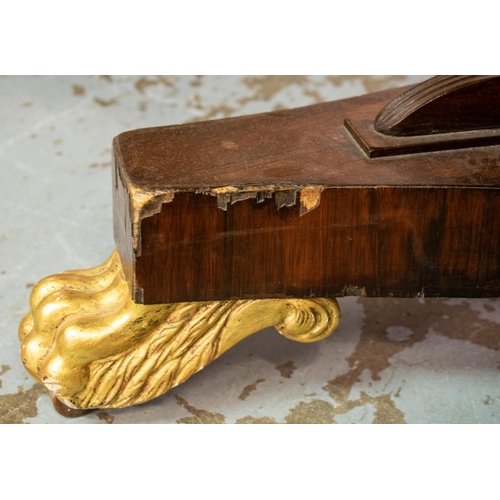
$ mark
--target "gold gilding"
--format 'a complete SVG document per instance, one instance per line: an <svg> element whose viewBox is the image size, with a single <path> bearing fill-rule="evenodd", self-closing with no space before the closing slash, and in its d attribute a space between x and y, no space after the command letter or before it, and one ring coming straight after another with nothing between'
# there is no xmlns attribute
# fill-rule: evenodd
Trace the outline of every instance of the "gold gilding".
<svg viewBox="0 0 500 500"><path fill-rule="evenodd" d="M175 194L172 190L162 191L158 190L154 191L148 191L129 185L132 220L132 231L133 247L140 256L141 249L140 245L141 241L141 223L143 219L161 212L163 204L172 202Z"/></svg>
<svg viewBox="0 0 500 500"><path fill-rule="evenodd" d="M321 195L323 188L322 186L310 186L302 189L300 193L300 216L304 215L314 209L318 207L320 203Z"/></svg>
<svg viewBox="0 0 500 500"><path fill-rule="evenodd" d="M30 300L31 311L21 322L19 330L22 360L28 372L68 407L80 409L125 407L145 402L159 396L187 379L250 334L269 326L275 326L280 333L288 338L303 342L312 342L325 338L336 328L339 318L339 309L335 299L282 299L236 300L148 305L134 304L124 277L119 256L116 250L103 265L87 270L69 271L42 279L33 289Z"/></svg>

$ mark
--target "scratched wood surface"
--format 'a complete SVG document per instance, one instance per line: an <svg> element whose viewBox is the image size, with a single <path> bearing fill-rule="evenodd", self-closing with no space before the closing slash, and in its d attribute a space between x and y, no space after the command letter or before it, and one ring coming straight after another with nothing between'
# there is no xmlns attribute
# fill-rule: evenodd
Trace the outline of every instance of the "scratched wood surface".
<svg viewBox="0 0 500 500"><path fill-rule="evenodd" d="M89 268L104 262L115 246L112 221L110 148L112 138L125 130L258 113L354 96L379 89L423 81L423 77L296 77L292 76L206 77L156 77L146 76L95 77L0 77L0 108L0 173L4 190L0 203L3 215L0 221L0 307L4 314L0 315L0 423L58 423L63 425L141 423L201 424L206 423L435 423L500 423L500 390L498 382L500 362L500 299L410 299L347 297L339 300L342 316L337 332L325 341L309 344L293 343L269 328L250 337L183 384L158 399L133 408L95 412L71 421L55 413L47 391L33 381L20 362L17 327L26 312L32 285L41 278L66 269Z"/></svg>

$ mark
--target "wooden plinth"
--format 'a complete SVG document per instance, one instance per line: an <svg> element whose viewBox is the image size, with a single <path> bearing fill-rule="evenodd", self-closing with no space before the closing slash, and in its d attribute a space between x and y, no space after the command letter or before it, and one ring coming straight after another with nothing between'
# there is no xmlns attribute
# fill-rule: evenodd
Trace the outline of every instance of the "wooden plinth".
<svg viewBox="0 0 500 500"><path fill-rule="evenodd" d="M257 115L185 125L138 130L122 134L114 140L114 198L115 238L134 300L145 304L237 298L296 297L329 297L349 295L413 297L500 297L500 263L499 258L500 208L500 145L369 159L344 126L345 120L372 120L383 107L403 91L398 89L346 100Z"/></svg>

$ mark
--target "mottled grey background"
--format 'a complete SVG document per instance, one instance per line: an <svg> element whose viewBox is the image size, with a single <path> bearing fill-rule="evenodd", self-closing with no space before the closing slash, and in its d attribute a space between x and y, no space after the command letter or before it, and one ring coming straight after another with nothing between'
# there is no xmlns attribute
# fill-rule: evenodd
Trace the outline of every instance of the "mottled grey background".
<svg viewBox="0 0 500 500"><path fill-rule="evenodd" d="M0 77L0 175L2 188L0 227L0 423L330 423L496 423L500 421L500 361L499 344L500 300L348 299L339 300L342 311L341 325L329 339L316 344L298 344L281 337L274 329L266 329L250 337L182 385L154 401L130 409L98 411L72 421L56 414L44 389L32 381L19 360L18 324L28 309L29 292L34 283L45 276L66 269L93 267L103 262L114 249L112 226L110 152L111 138L126 130L247 114L310 104L422 81L425 77L378 76L374 77L288 77L126 77Z"/></svg>

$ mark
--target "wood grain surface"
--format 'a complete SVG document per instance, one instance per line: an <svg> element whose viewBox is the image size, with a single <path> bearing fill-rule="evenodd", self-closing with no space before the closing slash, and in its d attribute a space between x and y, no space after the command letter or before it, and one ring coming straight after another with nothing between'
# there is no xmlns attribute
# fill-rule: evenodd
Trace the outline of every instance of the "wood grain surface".
<svg viewBox="0 0 500 500"><path fill-rule="evenodd" d="M218 209L213 198L201 194L187 193L178 194L172 203L164 204L162 212L144 220L142 224L142 252L136 261L137 283L144 291L144 303L244 298L285 297L326 297L352 295L410 297L490 297L500 295L500 263L498 250L500 241L500 198L494 189L386 188L330 189L323 191L320 206L301 217L299 205L278 209L271 198L260 204L253 200L238 202L225 211Z"/></svg>
<svg viewBox="0 0 500 500"><path fill-rule="evenodd" d="M292 297L326 297L348 295L411 297L500 297L500 272L498 256L500 225L500 146L492 146L370 159L357 145L343 125L346 118L358 120L372 118L403 90L398 89L345 100L256 115L175 126L138 130L122 134L115 139L115 239L136 302L155 303L239 298ZM143 214L132 201L138 192L143 198L172 195L168 201ZM315 193L312 200L305 195Z"/></svg>
<svg viewBox="0 0 500 500"><path fill-rule="evenodd" d="M317 104L300 108L175 126L141 129L120 134L114 141L114 151L117 165L127 183L145 190L161 189L200 190L216 187L274 184L341 186L427 186L431 185L500 187L500 170L495 167L499 164L500 148L490 147L475 148L473 155L468 152L443 151L430 155L421 154L409 155L403 159L367 158L344 127L344 119L349 118L353 120L374 119L384 106L404 91L405 87L343 100Z"/></svg>

